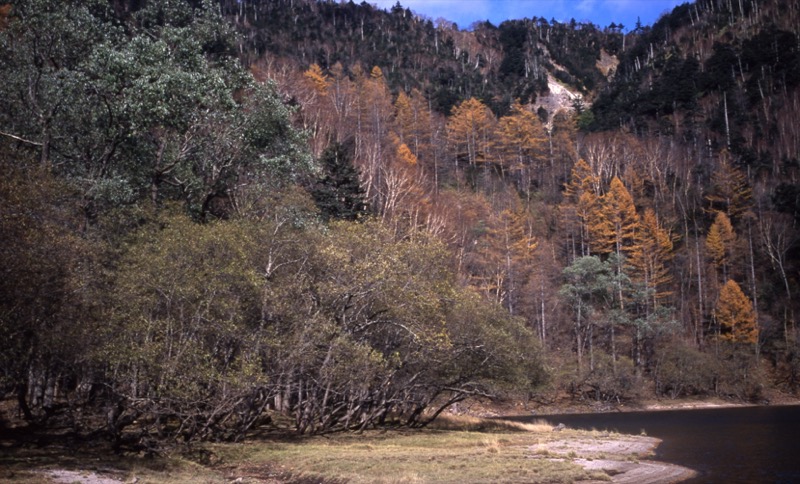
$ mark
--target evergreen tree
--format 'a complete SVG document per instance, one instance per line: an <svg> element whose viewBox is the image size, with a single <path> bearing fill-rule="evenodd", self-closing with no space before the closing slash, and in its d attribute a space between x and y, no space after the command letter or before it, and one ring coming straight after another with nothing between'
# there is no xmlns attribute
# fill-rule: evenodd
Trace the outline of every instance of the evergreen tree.
<svg viewBox="0 0 800 484"><path fill-rule="evenodd" d="M325 220L337 219L344 220L358 220L367 214L367 205L364 198L364 192L360 184L358 172L352 163L352 147L348 144L334 143L324 151L320 160L321 167L325 175L312 189L312 195Z"/></svg>

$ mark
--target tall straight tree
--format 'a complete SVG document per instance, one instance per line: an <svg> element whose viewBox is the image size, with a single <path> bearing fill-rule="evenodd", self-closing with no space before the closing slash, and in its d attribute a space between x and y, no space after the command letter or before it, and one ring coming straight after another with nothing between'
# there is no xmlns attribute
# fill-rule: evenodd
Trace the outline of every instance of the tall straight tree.
<svg viewBox="0 0 800 484"><path fill-rule="evenodd" d="M672 279L669 269L669 264L673 257L673 237L668 230L663 228L653 209L647 208L642 217L636 236L635 250L632 254L629 262L634 268L635 276L652 296L650 308L655 308L662 301L668 298L671 294L667 288Z"/></svg>
<svg viewBox="0 0 800 484"><path fill-rule="evenodd" d="M597 323L597 315L602 309L609 297L609 288L612 277L609 265L596 256L585 256L577 259L569 266L563 270L564 282L560 290L560 294L574 313L574 330L578 372L582 371L583 363L584 348L588 344L590 363L590 368L594 370L594 329Z"/></svg>
<svg viewBox="0 0 800 484"><path fill-rule="evenodd" d="M454 151L456 167L461 161L465 161L473 167L480 163L490 162L490 142L496 120L490 109L476 98L471 98L462 102L455 107L449 120L447 126L449 141Z"/></svg>
<svg viewBox="0 0 800 484"><path fill-rule="evenodd" d="M615 291L616 320L609 321L609 329L613 363L616 373L616 325L627 317L626 308L626 292L625 287L629 281L626 264L638 250L637 239L636 235L639 230L640 222L632 197L622 182L618 177L614 177L611 182L607 193L602 196L601 202L595 206L589 224L590 245L595 253L608 255L613 266Z"/></svg>
<svg viewBox="0 0 800 484"><path fill-rule="evenodd" d="M571 246L568 251L572 253L572 258L589 255L590 250L589 243L590 239L589 230L589 223L595 212L595 206L600 203L599 184L599 179L584 160L580 159L572 168L569 182L564 188L565 203L562 207L567 214L564 221L568 224L568 229L571 234L569 242Z"/></svg>
<svg viewBox="0 0 800 484"><path fill-rule="evenodd" d="M597 205L590 221L589 230L592 243L593 251L600 254L608 254L613 253L620 257L624 256L629 257L636 249L636 234L639 228L639 217L636 211L633 199L627 189L618 177L614 177L611 181L608 191L601 199L601 203Z"/></svg>
<svg viewBox="0 0 800 484"><path fill-rule="evenodd" d="M533 170L538 170L537 182L540 186L543 182L542 177L541 163L537 164L537 160L543 160L547 141L541 122L535 114L528 110L516 100L511 108L511 112L499 120L495 138L496 150L502 169L516 176L516 182L520 190L530 199L533 182Z"/></svg>
<svg viewBox="0 0 800 484"><path fill-rule="evenodd" d="M494 296L495 300L503 305L513 314L518 313L517 305L520 298L520 292L529 277L531 269L530 262L538 243L532 234L529 222L529 216L520 200L515 195L511 206L495 214L488 221L489 225L486 235L478 242L482 271L476 276L479 286Z"/></svg>
<svg viewBox="0 0 800 484"><path fill-rule="evenodd" d="M752 195L752 191L743 172L732 164L726 150L721 154L718 168L712 172L710 189L706 196L710 212L723 212L733 221L738 221L739 217L748 209Z"/></svg>

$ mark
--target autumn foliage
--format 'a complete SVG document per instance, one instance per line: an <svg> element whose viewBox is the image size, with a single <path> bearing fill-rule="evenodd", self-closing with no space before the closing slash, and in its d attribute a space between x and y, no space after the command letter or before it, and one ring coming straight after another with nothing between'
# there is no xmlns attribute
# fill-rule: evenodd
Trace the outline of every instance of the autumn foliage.
<svg viewBox="0 0 800 484"><path fill-rule="evenodd" d="M396 424L418 426L463 399L508 397L541 402L559 398L616 403L652 395L757 398L752 388L800 389L796 311L800 199L796 119L800 71L796 59L796 8L780 30L757 27L778 3L764 1L745 18L721 2L679 8L662 23L630 32L536 19L460 30L450 23L429 21L398 8L386 13L366 3L295 1L220 1L221 10L189 1L114 2L108 10L94 4L24 0L0 7L0 229L2 265L0 388L29 421L45 425L59 413L98 422L116 445L147 445L155 439L240 439L275 415L302 434ZM581 95L570 107L547 95L551 79ZM598 57L621 62L611 79L597 71ZM783 45L787 57L769 57L773 45Z"/></svg>
<svg viewBox="0 0 800 484"><path fill-rule="evenodd" d="M720 291L719 299L716 305L715 316L721 332L721 337L725 340L737 343L746 343L753 344L758 342L758 329L751 301L745 295L738 284L731 279L724 284Z"/></svg>

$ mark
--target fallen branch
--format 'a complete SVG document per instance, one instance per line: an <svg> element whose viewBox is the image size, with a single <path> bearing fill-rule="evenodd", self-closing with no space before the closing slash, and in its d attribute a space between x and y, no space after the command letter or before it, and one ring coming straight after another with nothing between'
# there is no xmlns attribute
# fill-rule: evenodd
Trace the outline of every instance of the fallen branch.
<svg viewBox="0 0 800 484"><path fill-rule="evenodd" d="M39 146L40 147L44 145L40 142L32 141L12 134L0 131L0 135L8 137L21 142L35 146Z"/></svg>

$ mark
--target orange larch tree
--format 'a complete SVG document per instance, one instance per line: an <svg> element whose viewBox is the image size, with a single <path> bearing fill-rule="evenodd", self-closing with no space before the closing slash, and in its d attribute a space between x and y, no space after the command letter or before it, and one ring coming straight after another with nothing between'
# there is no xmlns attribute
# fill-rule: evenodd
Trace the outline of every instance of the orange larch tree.
<svg viewBox="0 0 800 484"><path fill-rule="evenodd" d="M460 161L465 161L471 166L490 161L490 145L496 121L494 115L489 108L477 99L471 98L462 102L455 107L447 124L448 138L454 151L456 167Z"/></svg>
<svg viewBox="0 0 800 484"><path fill-rule="evenodd" d="M395 130L400 142L406 144L416 158L429 163L433 157L431 153L431 113L424 95L418 90L413 89L410 96L401 91L394 102Z"/></svg>
<svg viewBox="0 0 800 484"><path fill-rule="evenodd" d="M674 239L671 233L663 228L656 214L651 208L647 208L642 216L639 229L636 233L636 240L635 249L629 261L634 270L634 275L651 295L653 307L658 306L660 302L669 297L671 293L666 287L672 279L668 266L673 256L673 245Z"/></svg>
<svg viewBox="0 0 800 484"><path fill-rule="evenodd" d="M715 315L720 331L720 337L724 340L739 343L755 344L758 340L759 331L752 303L743 292L740 287L733 279L729 279L722 288L715 309Z"/></svg>
<svg viewBox="0 0 800 484"><path fill-rule="evenodd" d="M417 158L406 144L397 142L394 155L380 166L381 175L380 200L379 212L383 221L390 225L398 237L405 235L413 236L415 231L422 226L423 212L429 209L430 201L427 195L425 177L419 168Z"/></svg>
<svg viewBox="0 0 800 484"><path fill-rule="evenodd" d="M721 276L721 280L727 280L731 261L731 257L736 247L738 238L733 228L729 217L723 212L717 212L715 219L708 232L705 243L706 252L715 269Z"/></svg>
<svg viewBox="0 0 800 484"><path fill-rule="evenodd" d="M502 170L517 175L517 183L530 199L533 177L533 173L536 161L544 157L547 140L542 124L535 114L526 109L517 101L512 105L510 114L500 118L495 139L496 153ZM541 185L541 170L539 170L539 182Z"/></svg>
<svg viewBox="0 0 800 484"><path fill-rule="evenodd" d="M531 268L530 261L534 251L538 245L537 239L532 235L528 215L522 203L516 196L510 207L506 208L490 217L485 235L478 243L478 251L473 278L479 288L484 290L498 302L502 304L513 314L515 313L520 291L529 277Z"/></svg>
<svg viewBox="0 0 800 484"><path fill-rule="evenodd" d="M619 257L625 256L629 257L636 249L636 235L639 225L639 218L632 197L622 182L618 177L614 177L611 181L608 192L601 197L600 202L594 206L589 218L589 225L590 245L593 253L600 254L609 254L614 253Z"/></svg>
<svg viewBox="0 0 800 484"><path fill-rule="evenodd" d="M401 143L408 145L412 136L416 122L414 110L411 105L411 99L404 91L400 91L394 103L395 117L395 124L396 132Z"/></svg>
<svg viewBox="0 0 800 484"><path fill-rule="evenodd" d="M327 91L331 83L330 79L322 70L318 64L314 63L304 72L303 77L311 83L317 93L321 96L327 95Z"/></svg>
<svg viewBox="0 0 800 484"><path fill-rule="evenodd" d="M571 233L570 237L572 246L573 259L582 256L589 255L589 238L588 225L591 215L599 201L599 179L584 160L580 159L573 167L571 171L570 182L564 186L565 203L562 207L567 216L563 219L567 226L567 231Z"/></svg>
<svg viewBox="0 0 800 484"><path fill-rule="evenodd" d="M613 177L608 190L601 199L601 203L595 207L589 225L590 245L595 253L613 255L610 259L613 263L615 293L614 304L618 311L617 318L627 318L626 307L627 292L625 287L628 276L625 269L629 266L628 262L639 249L636 235L639 230L640 222L632 197L627 189L618 177ZM612 361L616 372L616 354L615 327L622 320L610 320L609 326ZM640 339L637 331L636 341Z"/></svg>
<svg viewBox="0 0 800 484"><path fill-rule="evenodd" d="M297 82L294 88L295 95L302 108L302 115L303 127L309 134L309 143L315 156L320 156L323 150L330 144L332 136L332 112L328 91L332 81L317 64L313 64L303 73L301 82Z"/></svg>
<svg viewBox="0 0 800 484"><path fill-rule="evenodd" d="M729 157L724 150L720 157L719 167L711 173L711 187L705 198L709 205L709 212L723 212L732 220L737 220L747 209L752 195L752 191L747 181L745 174L740 170L731 164Z"/></svg>
<svg viewBox="0 0 800 484"><path fill-rule="evenodd" d="M357 63L352 69L356 87L356 107L351 113L350 130L354 129L355 149L355 164L361 170L362 181L368 201L378 210L386 201L381 198L384 194L381 189L382 166L386 158L392 154L393 148L390 144L389 129L392 123L393 108L390 93L381 69L375 65L367 75Z"/></svg>

